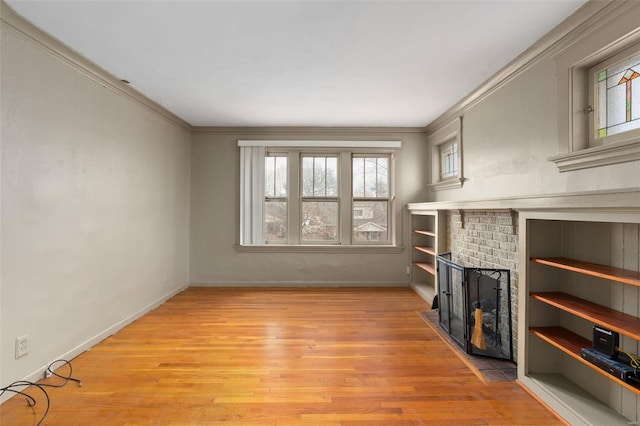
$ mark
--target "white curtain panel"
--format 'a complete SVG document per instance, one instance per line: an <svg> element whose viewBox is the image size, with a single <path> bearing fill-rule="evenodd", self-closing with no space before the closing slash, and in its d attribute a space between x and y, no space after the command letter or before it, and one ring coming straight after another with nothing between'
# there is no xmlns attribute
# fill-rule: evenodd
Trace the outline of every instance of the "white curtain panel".
<svg viewBox="0 0 640 426"><path fill-rule="evenodd" d="M240 245L264 245L263 226L264 184L263 178L264 174L265 146L240 146L241 171L240 182L241 187L240 222Z"/></svg>

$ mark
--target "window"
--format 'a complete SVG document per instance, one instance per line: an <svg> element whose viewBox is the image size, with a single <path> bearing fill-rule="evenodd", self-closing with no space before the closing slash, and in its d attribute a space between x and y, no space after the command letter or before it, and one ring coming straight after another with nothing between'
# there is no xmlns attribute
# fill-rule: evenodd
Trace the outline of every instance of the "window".
<svg viewBox="0 0 640 426"><path fill-rule="evenodd" d="M288 157L284 154L276 154L270 153L265 157L264 180L265 185L264 222L264 239L266 243L281 243L287 241L287 163Z"/></svg>
<svg viewBox="0 0 640 426"><path fill-rule="evenodd" d="M590 127L590 146L602 145L610 140L612 136L640 128L640 54L639 49L633 48L632 51L628 49L601 63L591 69L589 73L590 97L591 104Z"/></svg>
<svg viewBox="0 0 640 426"><path fill-rule="evenodd" d="M301 190L301 242L337 242L339 237L338 230L339 197L338 184L338 158L337 154L325 155L308 155L302 154L301 159L302 163Z"/></svg>
<svg viewBox="0 0 640 426"><path fill-rule="evenodd" d="M388 241L390 195L389 181L390 155L381 155L375 156L354 154L352 158L352 191L353 201L352 238L354 242L377 241Z"/></svg>
<svg viewBox="0 0 640 426"><path fill-rule="evenodd" d="M241 215L240 246L276 246L289 245L301 247L376 245L390 246L394 244L393 219L393 148L400 148L400 142L392 141L371 142L311 141L239 141L241 152Z"/></svg>
<svg viewBox="0 0 640 426"><path fill-rule="evenodd" d="M582 33L580 38L567 41L555 55L558 99L558 154L550 159L563 172L623 163L640 159L640 88L638 76L640 59L640 33L637 29L637 13L630 10L637 7L636 2L619 2L610 8L602 9L602 19L596 24L591 24L588 31ZM609 13L616 15L616 25L604 25L610 18Z"/></svg>
<svg viewBox="0 0 640 426"><path fill-rule="evenodd" d="M458 117L440 128L426 139L432 146L432 181L430 188L435 191L440 190L454 189L462 187L464 181L462 171L462 139L461 135L462 125L462 117Z"/></svg>
<svg viewBox="0 0 640 426"><path fill-rule="evenodd" d="M440 180L442 180L453 177L457 176L458 172L457 159L457 143L455 140L451 140L442 144L439 146L440 156Z"/></svg>

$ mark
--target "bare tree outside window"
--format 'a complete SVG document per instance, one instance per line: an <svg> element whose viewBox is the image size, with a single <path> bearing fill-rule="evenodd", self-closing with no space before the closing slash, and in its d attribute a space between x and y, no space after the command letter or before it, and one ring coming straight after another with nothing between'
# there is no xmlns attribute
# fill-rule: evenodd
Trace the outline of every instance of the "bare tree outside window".
<svg viewBox="0 0 640 426"><path fill-rule="evenodd" d="M305 242L338 242L338 213L339 209L338 186L338 157L334 155L303 155L302 160L302 177L301 200L302 204L301 233L301 240Z"/></svg>

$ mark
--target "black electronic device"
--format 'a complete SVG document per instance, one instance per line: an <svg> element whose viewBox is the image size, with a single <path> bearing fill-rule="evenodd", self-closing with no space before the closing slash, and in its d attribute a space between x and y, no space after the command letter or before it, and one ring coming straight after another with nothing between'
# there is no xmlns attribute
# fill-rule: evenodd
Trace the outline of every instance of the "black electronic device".
<svg viewBox="0 0 640 426"><path fill-rule="evenodd" d="M617 349L619 345L619 333L607 329L599 326L593 326L593 348L605 355L609 356L611 358L615 358L617 355Z"/></svg>
<svg viewBox="0 0 640 426"><path fill-rule="evenodd" d="M614 359L593 348L583 348L581 351L582 358L619 379L626 382L637 382L640 377L636 376L636 369L630 366L631 359L626 355L622 353L618 353L618 358Z"/></svg>

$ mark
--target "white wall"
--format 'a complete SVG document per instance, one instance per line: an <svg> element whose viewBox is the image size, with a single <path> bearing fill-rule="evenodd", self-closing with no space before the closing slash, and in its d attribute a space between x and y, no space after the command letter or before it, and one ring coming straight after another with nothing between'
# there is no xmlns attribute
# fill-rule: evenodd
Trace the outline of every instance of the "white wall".
<svg viewBox="0 0 640 426"><path fill-rule="evenodd" d="M409 130L396 132L369 130L324 129L308 130L299 129L279 130L198 130L192 138L191 271L191 281L196 284L229 285L408 285L407 269L409 236L402 234L408 230L408 217L404 209L407 202L424 200L429 168L426 164L426 145L423 133ZM403 253L389 254L259 253L239 253L234 247L238 240L239 218L239 156L238 139L246 139L389 140L402 140L402 150L396 154L397 188L396 206L399 211L397 231L405 246Z"/></svg>
<svg viewBox="0 0 640 426"><path fill-rule="evenodd" d="M1 386L41 371L43 366L63 355L73 356L133 319L136 315L178 291L189 283L190 132L187 126L160 113L117 88L118 81L80 69L91 66L3 9L1 56L2 111L1 252L1 335ZM29 355L14 360L14 338L28 334Z"/></svg>

